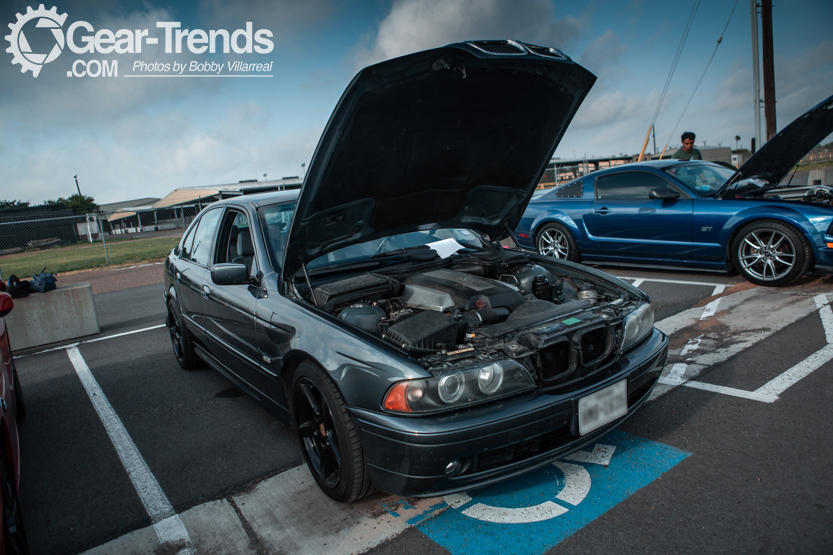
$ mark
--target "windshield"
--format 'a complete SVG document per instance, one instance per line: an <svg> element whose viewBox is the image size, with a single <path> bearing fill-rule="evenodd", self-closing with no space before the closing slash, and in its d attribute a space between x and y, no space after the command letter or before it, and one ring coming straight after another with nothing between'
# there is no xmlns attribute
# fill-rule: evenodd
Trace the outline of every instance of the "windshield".
<svg viewBox="0 0 833 555"><path fill-rule="evenodd" d="M461 246L479 248L485 246L476 233L467 229L436 229L422 231L410 232L386 237L348 246L328 253L309 262L307 267L311 269L357 262L395 251L433 244L444 240L453 246L455 241ZM444 249L438 246L436 250L442 253Z"/></svg>
<svg viewBox="0 0 833 555"><path fill-rule="evenodd" d="M710 164L686 164L684 165L675 165L670 167L664 168L664 171L670 174L685 185L690 189L697 192L702 196L709 196L715 194L721 187L725 183L733 176L735 172L728 168L722 166Z"/></svg>

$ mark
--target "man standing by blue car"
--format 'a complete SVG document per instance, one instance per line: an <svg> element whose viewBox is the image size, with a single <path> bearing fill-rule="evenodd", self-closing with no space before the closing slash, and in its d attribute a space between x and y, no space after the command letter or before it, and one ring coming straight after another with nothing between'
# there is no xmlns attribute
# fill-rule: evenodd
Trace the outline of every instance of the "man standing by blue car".
<svg viewBox="0 0 833 555"><path fill-rule="evenodd" d="M682 148L677 150L671 157L673 159L686 160L703 160L699 150L693 147L695 140L695 133L686 131L682 134L681 138L682 144Z"/></svg>

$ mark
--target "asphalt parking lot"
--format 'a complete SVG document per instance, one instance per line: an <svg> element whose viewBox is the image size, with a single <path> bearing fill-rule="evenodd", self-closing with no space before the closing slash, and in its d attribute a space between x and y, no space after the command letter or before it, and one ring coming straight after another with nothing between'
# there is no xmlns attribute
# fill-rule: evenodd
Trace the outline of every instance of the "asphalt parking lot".
<svg viewBox="0 0 833 555"><path fill-rule="evenodd" d="M338 505L321 494L304 466L294 434L210 368L183 372L171 355L160 282L95 295L101 333L75 344L18 352L17 367L27 400L28 417L21 425L22 472L21 499L33 554L110 553L455 553L596 553L617 551L663 553L829 553L833 544L833 490L827 473L832 454L830 409L833 398L833 288L823 279L806 279L791 287L773 290L752 286L734 275L601 268L638 284L655 302L657 326L671 336L670 358L652 401L599 444L547 468L489 488L437 499L400 499L378 492L354 505Z"/></svg>

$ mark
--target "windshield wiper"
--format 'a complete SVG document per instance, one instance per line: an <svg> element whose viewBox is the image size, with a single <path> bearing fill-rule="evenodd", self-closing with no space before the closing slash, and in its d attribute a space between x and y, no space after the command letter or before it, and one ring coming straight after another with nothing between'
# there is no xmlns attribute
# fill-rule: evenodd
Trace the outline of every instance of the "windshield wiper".
<svg viewBox="0 0 833 555"><path fill-rule="evenodd" d="M319 276L337 273L348 272L354 270L364 270L375 267L386 266L391 262L406 260L414 260L418 262L431 261L438 257L437 252L424 245L400 249L384 253L378 253L368 258L360 259L309 269L309 276Z"/></svg>
<svg viewBox="0 0 833 555"><path fill-rule="evenodd" d="M408 258L423 261L431 260L437 257L438 253L426 245L419 245L386 252L374 254L369 258L376 260L386 258L393 258L398 257L402 259Z"/></svg>

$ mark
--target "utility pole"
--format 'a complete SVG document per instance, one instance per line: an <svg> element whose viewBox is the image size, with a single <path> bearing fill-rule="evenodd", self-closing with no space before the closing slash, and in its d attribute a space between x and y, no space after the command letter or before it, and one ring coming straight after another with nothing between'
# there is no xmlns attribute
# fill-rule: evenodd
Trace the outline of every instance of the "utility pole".
<svg viewBox="0 0 833 555"><path fill-rule="evenodd" d="M74 177L76 184L78 192L79 197L82 197L82 195L80 191L80 187L78 183L77 176L76 174Z"/></svg>
<svg viewBox="0 0 833 555"><path fill-rule="evenodd" d="M766 137L767 141L773 138L777 132L776 120L774 71L773 54L772 11L772 0L762 0L761 7L763 70L764 109L766 128Z"/></svg>
<svg viewBox="0 0 833 555"><path fill-rule="evenodd" d="M752 153L754 154L756 150L756 145L760 145L760 138L761 134L760 123L760 80L759 73L760 59L758 51L757 0L750 0L752 45L753 61L752 67L753 71L754 114L755 130L755 135L752 142Z"/></svg>

